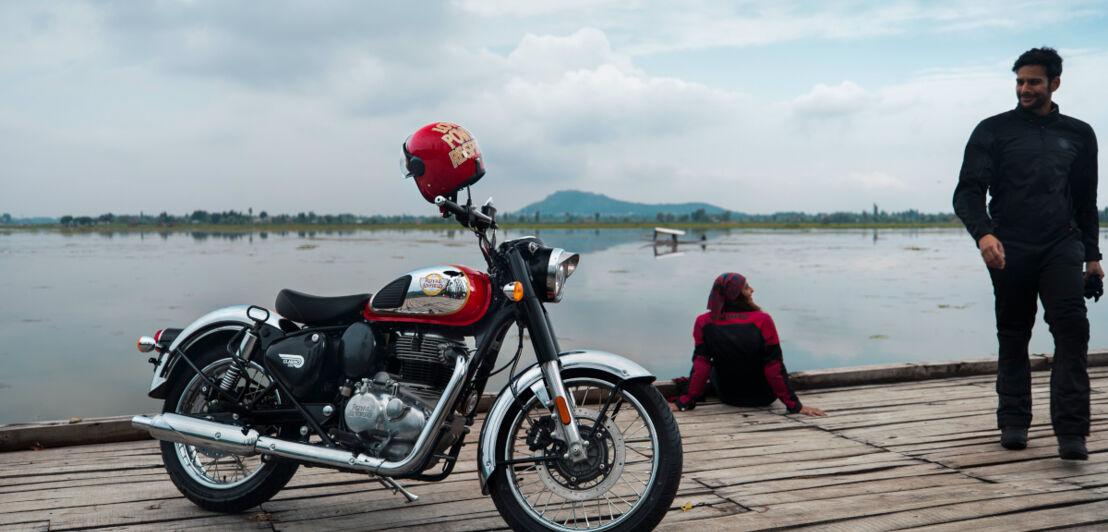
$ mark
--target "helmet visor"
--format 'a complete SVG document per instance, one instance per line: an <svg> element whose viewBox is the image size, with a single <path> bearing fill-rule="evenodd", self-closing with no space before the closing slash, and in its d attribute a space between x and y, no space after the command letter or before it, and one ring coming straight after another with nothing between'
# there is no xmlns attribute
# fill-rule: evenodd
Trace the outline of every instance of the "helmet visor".
<svg viewBox="0 0 1108 532"><path fill-rule="evenodd" d="M402 154L399 159L398 163L401 175L405 179L413 177L408 168L408 159L407 155Z"/></svg>

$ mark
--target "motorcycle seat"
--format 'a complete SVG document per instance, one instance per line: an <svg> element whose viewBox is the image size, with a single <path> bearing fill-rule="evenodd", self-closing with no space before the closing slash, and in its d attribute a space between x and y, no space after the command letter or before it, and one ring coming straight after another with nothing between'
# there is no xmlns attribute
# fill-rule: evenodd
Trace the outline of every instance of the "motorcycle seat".
<svg viewBox="0 0 1108 532"><path fill-rule="evenodd" d="M312 326L352 323L361 318L362 313L373 294L360 294L328 297L311 295L289 289L282 289L277 296L275 305L277 313L290 320Z"/></svg>

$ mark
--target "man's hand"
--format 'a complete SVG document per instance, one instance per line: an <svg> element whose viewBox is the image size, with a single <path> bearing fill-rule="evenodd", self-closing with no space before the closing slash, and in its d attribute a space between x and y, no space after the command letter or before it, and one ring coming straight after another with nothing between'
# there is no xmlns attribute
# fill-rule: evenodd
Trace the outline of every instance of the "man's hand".
<svg viewBox="0 0 1108 532"><path fill-rule="evenodd" d="M1005 256L1002 244L996 237L991 234L987 234L978 240L978 247L983 259L988 267L994 269L1004 269L1005 265ZM1099 263L1096 268L1099 270Z"/></svg>
<svg viewBox="0 0 1108 532"><path fill-rule="evenodd" d="M1100 261L1087 261L1085 269L1084 278L1087 279L1092 275L1096 275L1102 279L1105 277L1105 273L1100 264Z"/></svg>

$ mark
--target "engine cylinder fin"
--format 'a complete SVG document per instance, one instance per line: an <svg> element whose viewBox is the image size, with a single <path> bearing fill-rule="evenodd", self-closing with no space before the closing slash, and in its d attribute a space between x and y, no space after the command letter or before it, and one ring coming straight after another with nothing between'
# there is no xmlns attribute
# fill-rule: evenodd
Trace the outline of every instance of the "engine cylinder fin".
<svg viewBox="0 0 1108 532"><path fill-rule="evenodd" d="M454 348L464 348L464 344L457 340L430 334L407 333L398 335L395 345L395 355L400 363L400 374L405 382L441 388L446 384L453 370L454 357L449 355L448 350Z"/></svg>

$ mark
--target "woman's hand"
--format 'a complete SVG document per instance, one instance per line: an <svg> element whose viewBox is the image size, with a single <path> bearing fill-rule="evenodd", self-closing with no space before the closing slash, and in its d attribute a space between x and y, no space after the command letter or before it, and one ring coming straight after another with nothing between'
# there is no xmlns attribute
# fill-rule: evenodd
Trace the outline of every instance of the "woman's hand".
<svg viewBox="0 0 1108 532"><path fill-rule="evenodd" d="M826 416L826 413L820 409L812 407L807 406L803 406L799 412L799 413L811 416Z"/></svg>

